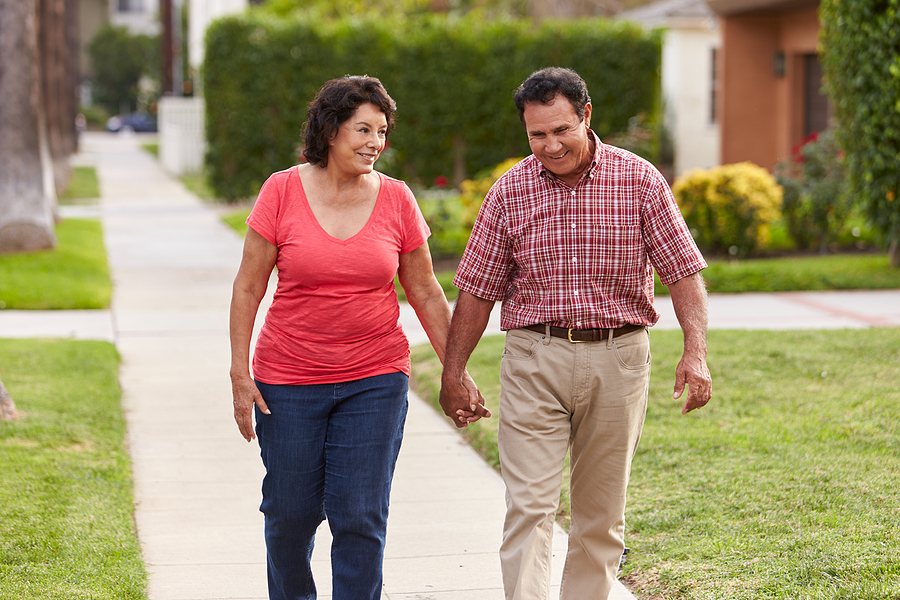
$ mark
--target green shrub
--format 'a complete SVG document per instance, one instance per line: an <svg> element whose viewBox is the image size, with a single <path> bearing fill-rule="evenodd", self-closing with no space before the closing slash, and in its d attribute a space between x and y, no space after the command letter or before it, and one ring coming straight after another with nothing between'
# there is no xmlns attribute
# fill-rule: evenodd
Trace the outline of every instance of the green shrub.
<svg viewBox="0 0 900 600"><path fill-rule="evenodd" d="M835 240L844 231L853 207L852 197L847 193L846 178L846 167L841 157L841 152L832 131L827 130L819 134L814 133L797 148L791 157L779 162L775 170L776 179L784 191L782 212L786 220L789 232L799 248L804 249L817 246L822 254L826 253L829 243Z"/></svg>
<svg viewBox="0 0 900 600"><path fill-rule="evenodd" d="M433 235L429 240L429 248L434 259L461 256L465 248L472 226L466 227L464 220L464 208L459 195L451 190L435 190L431 189L416 192L417 201Z"/></svg>
<svg viewBox="0 0 900 600"><path fill-rule="evenodd" d="M820 44L825 86L834 108L838 140L845 153L852 194L860 201L870 220L893 244L891 256L893 266L900 267L900 156L900 52L896 41L900 38L900 3L896 0L829 0L821 3L820 12L821 25Z"/></svg>
<svg viewBox="0 0 900 600"><path fill-rule="evenodd" d="M529 21L486 21L475 16L455 18L433 15L404 19L363 16L327 21L298 14L278 19L262 10L216 20L207 31L204 82L208 147L207 162L210 182L217 197L232 200L254 196L269 173L297 162L307 104L326 80L348 74L366 74L380 78L398 105L396 129L391 133L390 160L379 161L379 169L421 187L442 176L457 183L510 157L528 154L527 140L512 101L512 92L531 72L549 65L569 66L582 74L593 97L592 128L601 136L628 129L629 119L645 112L654 123L658 118L660 36L630 24L599 19L584 19L570 22L548 21L536 27Z"/></svg>
<svg viewBox="0 0 900 600"><path fill-rule="evenodd" d="M695 170L678 179L672 189L687 223L698 245L705 250L739 256L747 256L757 249L765 247L768 243L770 225L779 215L779 207L782 201L782 189L765 169L748 162L719 166L709 170Z"/></svg>

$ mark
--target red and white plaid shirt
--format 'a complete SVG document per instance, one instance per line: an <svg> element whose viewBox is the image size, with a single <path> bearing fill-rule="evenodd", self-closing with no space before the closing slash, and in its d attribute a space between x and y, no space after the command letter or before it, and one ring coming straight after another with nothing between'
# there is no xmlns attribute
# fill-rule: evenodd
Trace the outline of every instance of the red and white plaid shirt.
<svg viewBox="0 0 900 600"><path fill-rule="evenodd" d="M500 178L486 196L453 282L459 289L488 300L502 301L501 328L505 330L536 324L546 324L575 329L611 328L629 324L653 326L660 317L653 305L653 268L659 272L661 281L666 285L704 269L707 265L692 238L665 179L652 165L627 151L603 144L591 131L595 144L594 161L574 189L553 175L532 155L521 161Z"/></svg>

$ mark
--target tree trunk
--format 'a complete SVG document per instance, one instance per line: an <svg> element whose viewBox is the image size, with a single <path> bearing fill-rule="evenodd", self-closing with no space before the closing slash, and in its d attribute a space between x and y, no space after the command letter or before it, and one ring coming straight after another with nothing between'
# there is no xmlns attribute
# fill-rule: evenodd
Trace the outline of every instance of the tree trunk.
<svg viewBox="0 0 900 600"><path fill-rule="evenodd" d="M72 172L69 159L76 150L77 136L75 121L77 110L76 100L78 71L77 4L75 0L38 0L39 48L41 59L42 93L47 122L48 145L53 165L55 192L60 193L68 186Z"/></svg>
<svg viewBox="0 0 900 600"><path fill-rule="evenodd" d="M890 261L890 265L894 268L900 268L900 237L894 237L891 242L888 252L889 257Z"/></svg>
<svg viewBox="0 0 900 600"><path fill-rule="evenodd" d="M13 401L2 382L0 380L0 421L15 420L19 418Z"/></svg>
<svg viewBox="0 0 900 600"><path fill-rule="evenodd" d="M0 0L0 253L54 248L56 242L52 209L55 202L52 166L45 131L44 112L41 100L36 5L35 0Z"/></svg>

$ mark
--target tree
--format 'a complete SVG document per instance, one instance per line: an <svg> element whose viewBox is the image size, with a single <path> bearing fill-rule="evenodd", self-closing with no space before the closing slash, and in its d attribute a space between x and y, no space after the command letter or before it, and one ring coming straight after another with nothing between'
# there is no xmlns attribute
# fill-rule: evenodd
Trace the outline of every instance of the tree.
<svg viewBox="0 0 900 600"><path fill-rule="evenodd" d="M42 95L46 117L49 149L53 165L56 194L60 193L66 188L71 177L70 157L77 150L77 134L75 122L78 109L76 96L78 72L77 0L38 0L38 18L39 26L38 39L40 56Z"/></svg>
<svg viewBox="0 0 900 600"><path fill-rule="evenodd" d="M897 44L900 34L900 0L825 0L820 7L821 30L820 37L825 85L834 107L839 142L845 153L852 193L860 200L873 224L890 242L891 265L900 269L900 154L900 49Z"/></svg>
<svg viewBox="0 0 900 600"><path fill-rule="evenodd" d="M36 0L0 0L0 107L0 252L29 251L54 247L56 243L52 210L55 199L52 168L46 134L40 81Z"/></svg>
<svg viewBox="0 0 900 600"><path fill-rule="evenodd" d="M95 74L93 90L95 101L113 114L130 112L137 107L140 78L145 75L158 81L161 62L159 36L150 36L143 34L131 34L125 27L107 25L100 29L88 47Z"/></svg>
<svg viewBox="0 0 900 600"><path fill-rule="evenodd" d="M14 403L8 392L2 382L0 380L0 421L9 420L16 420L18 416Z"/></svg>

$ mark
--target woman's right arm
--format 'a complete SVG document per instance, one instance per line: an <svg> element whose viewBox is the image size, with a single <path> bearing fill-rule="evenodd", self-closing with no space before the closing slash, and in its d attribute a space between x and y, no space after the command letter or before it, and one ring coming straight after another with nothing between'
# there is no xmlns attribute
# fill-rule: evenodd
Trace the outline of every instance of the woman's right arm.
<svg viewBox="0 0 900 600"><path fill-rule="evenodd" d="M252 412L255 403L265 414L270 413L250 373L250 345L256 316L262 299L265 295L269 279L276 262L278 248L250 227L245 239L241 264L234 282L230 313L231 366L230 373L232 385L234 409L234 417L242 436L249 442L255 438L253 427Z"/></svg>

